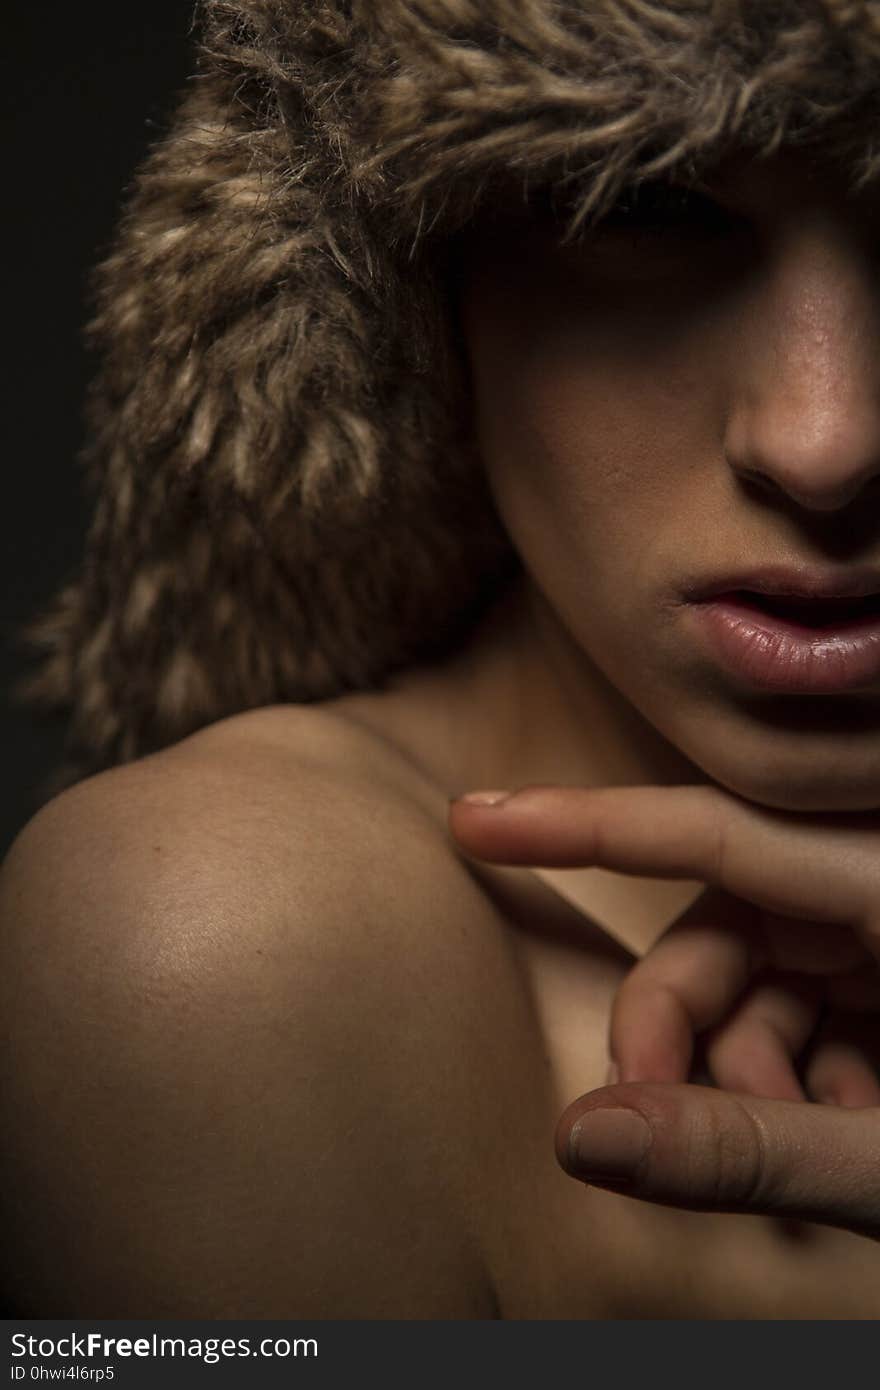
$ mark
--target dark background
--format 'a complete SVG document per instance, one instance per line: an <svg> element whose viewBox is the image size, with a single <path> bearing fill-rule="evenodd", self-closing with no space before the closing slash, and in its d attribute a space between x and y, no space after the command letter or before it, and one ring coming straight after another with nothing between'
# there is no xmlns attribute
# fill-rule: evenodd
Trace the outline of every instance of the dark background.
<svg viewBox="0 0 880 1390"><path fill-rule="evenodd" d="M167 127L176 92L193 69L192 0L127 0L108 5L75 3L47 7L22 0L4 18L4 57L2 71L2 134L4 199L5 337L4 467L0 531L0 739L3 760L0 805L0 857L37 805L37 788L61 757L63 726L22 710L12 698L13 686L28 668L15 636L23 620L38 611L59 585L75 573L88 517L76 456L84 439L81 412L85 385L94 366L82 347L81 332L87 316L89 271L110 240L128 181L145 152Z"/></svg>

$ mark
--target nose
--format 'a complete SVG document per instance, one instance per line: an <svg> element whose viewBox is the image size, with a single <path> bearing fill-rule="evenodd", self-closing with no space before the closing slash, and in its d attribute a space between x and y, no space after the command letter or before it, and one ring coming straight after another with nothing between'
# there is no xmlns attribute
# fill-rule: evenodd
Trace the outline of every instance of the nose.
<svg viewBox="0 0 880 1390"><path fill-rule="evenodd" d="M843 509L880 475L880 297L876 267L850 230L822 222L800 226L786 235L754 283L742 320L743 339L738 341L735 404L727 420L725 454L735 472L778 498L781 493L804 509L820 513Z"/></svg>

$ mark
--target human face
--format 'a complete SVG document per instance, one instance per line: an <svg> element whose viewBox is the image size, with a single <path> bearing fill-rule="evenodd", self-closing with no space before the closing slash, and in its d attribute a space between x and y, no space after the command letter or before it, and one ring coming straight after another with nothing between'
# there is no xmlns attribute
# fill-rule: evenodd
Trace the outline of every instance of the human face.
<svg viewBox="0 0 880 1390"><path fill-rule="evenodd" d="M698 590L718 580L739 591L759 569L784 568L775 592L796 592L791 572L834 588L868 566L870 587L880 594L880 210L877 191L851 196L830 161L801 150L759 161L744 154L730 158L700 184L700 197L652 193L570 246L560 245L558 225L537 212L476 233L466 254L460 313L473 390L475 431L497 508L532 583L576 654L584 680L594 670L667 741L712 779L747 798L789 810L860 810L880 806L880 657L812 658L819 642L852 631L852 614L837 606L830 635L810 614L806 634L780 637L766 598L752 599L771 637L718 641L718 632L742 619L698 601ZM754 647L795 655L755 670L747 658Z"/></svg>

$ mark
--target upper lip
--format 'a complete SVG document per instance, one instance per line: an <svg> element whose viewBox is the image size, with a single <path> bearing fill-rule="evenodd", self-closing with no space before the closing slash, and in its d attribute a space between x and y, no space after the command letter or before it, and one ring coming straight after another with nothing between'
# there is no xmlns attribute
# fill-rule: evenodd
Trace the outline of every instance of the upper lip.
<svg viewBox="0 0 880 1390"><path fill-rule="evenodd" d="M880 594L880 568L851 568L844 570L832 570L806 566L769 565L747 571L732 571L713 579L696 583L687 590L686 597L692 601L699 601L737 590L747 590L768 595L806 599L857 598Z"/></svg>

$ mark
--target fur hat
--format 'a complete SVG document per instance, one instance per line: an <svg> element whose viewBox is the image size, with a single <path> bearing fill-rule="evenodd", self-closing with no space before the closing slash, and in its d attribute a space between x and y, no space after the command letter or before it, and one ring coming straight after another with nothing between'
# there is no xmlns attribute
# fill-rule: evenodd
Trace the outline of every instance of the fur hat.
<svg viewBox="0 0 880 1390"><path fill-rule="evenodd" d="M607 207L626 185L675 167L693 174L735 140L762 151L832 133L856 182L872 178L880 161L880 0L301 0L204 0L199 63L167 138L155 147L136 179L114 249L98 273L92 334L105 364L90 396L86 469L96 504L81 572L26 633L40 656L27 697L69 715L71 761L54 786L159 748L222 716L267 703L313 700L379 684L389 672L458 643L519 564L497 518L469 441L468 410L447 289L451 235L508 190L566 186L573 227Z"/></svg>

